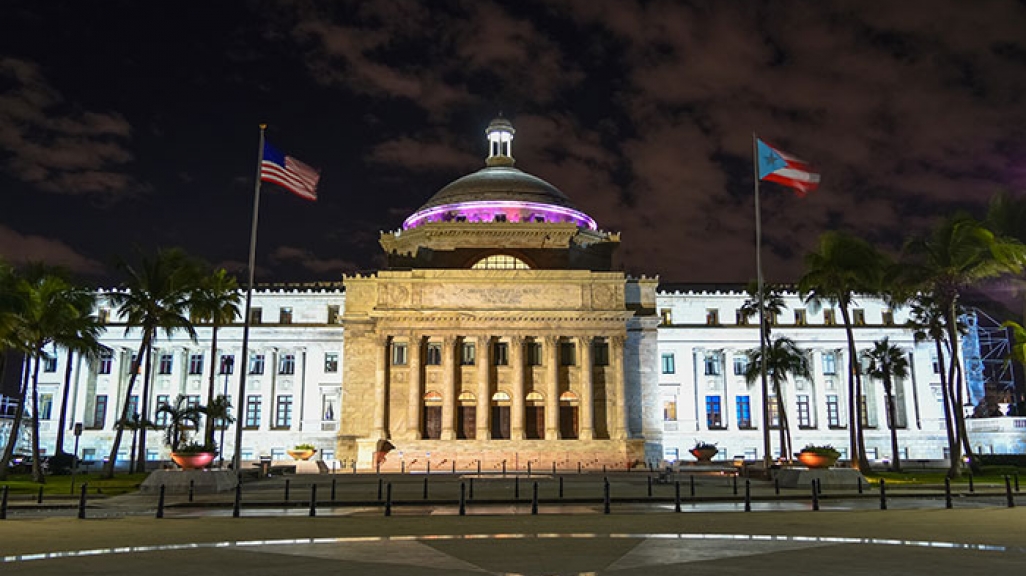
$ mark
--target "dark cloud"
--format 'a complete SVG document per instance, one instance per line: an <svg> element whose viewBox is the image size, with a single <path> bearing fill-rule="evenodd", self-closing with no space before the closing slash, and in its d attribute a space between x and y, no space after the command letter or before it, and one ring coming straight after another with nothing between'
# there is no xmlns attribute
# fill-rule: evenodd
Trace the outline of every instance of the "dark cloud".
<svg viewBox="0 0 1026 576"><path fill-rule="evenodd" d="M34 235L22 234L4 226L0 225L0 257L14 265L20 265L37 262L44 262L50 265L62 267L73 272L89 276L100 274L103 270L102 264L81 254L60 240Z"/></svg>

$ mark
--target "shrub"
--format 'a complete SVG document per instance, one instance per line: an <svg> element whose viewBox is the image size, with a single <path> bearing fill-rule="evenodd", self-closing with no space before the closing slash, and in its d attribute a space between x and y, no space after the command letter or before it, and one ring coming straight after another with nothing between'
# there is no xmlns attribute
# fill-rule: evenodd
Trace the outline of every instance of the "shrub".
<svg viewBox="0 0 1026 576"><path fill-rule="evenodd" d="M801 452L813 453L818 455L836 458L840 456L840 452L831 445L816 445L810 444L802 448Z"/></svg>
<svg viewBox="0 0 1026 576"><path fill-rule="evenodd" d="M307 443L302 443L304 444L297 444L294 448L294 450L316 450L315 446L311 444Z"/></svg>

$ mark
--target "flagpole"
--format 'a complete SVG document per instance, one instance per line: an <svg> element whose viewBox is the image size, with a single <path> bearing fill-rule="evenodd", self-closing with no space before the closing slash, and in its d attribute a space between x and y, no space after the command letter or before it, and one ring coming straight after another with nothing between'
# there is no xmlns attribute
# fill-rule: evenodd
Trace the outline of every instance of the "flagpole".
<svg viewBox="0 0 1026 576"><path fill-rule="evenodd" d="M765 469L768 475L771 461L770 425L768 399L765 317L765 299L761 255L761 233L760 184L758 149L758 136L753 132L753 155L754 177L755 207L756 251L757 285L759 308L760 358L760 370L762 405L762 421L764 454L763 458Z"/></svg>
<svg viewBox="0 0 1026 576"><path fill-rule="evenodd" d="M249 368L248 355L248 346L252 297L254 282L255 254L257 239L259 204L261 188L261 168L264 150L266 124L259 124L260 130L251 229L248 265L248 276L245 305L241 356L240 361L236 364L239 368L239 378L237 403L239 407L235 433L235 450L233 460L233 468L237 474L241 473L242 436L244 425L244 413L246 386L246 376Z"/></svg>

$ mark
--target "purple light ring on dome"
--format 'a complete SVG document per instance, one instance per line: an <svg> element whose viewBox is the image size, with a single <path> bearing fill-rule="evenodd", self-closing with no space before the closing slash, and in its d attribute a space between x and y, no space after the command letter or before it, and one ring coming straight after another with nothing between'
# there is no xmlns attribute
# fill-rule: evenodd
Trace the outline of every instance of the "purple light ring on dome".
<svg viewBox="0 0 1026 576"><path fill-rule="evenodd" d="M445 215L462 216L469 221L493 221L495 213L503 213L513 215L508 211L516 211L517 221L524 215L530 216L543 215L546 222L571 222L578 226L597 231L597 224L591 217L575 209L549 204L521 201L494 200L463 202L436 206L415 213L404 221L402 229L411 229L427 222L445 221Z"/></svg>

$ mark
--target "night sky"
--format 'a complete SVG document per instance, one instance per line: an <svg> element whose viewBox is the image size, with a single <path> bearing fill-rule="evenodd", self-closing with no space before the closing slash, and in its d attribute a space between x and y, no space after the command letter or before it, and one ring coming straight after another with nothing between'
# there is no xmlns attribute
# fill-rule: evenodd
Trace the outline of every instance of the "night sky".
<svg viewBox="0 0 1026 576"><path fill-rule="evenodd" d="M619 265L632 274L659 275L664 282L745 282L754 276L752 132L819 167L822 187L804 200L774 184L763 184L764 266L769 280L794 281L801 272L801 257L826 229L850 230L894 252L907 235L925 232L938 216L964 207L981 214L990 196L1000 190L1026 194L1026 1L944 0L821 2L628 2L619 0L418 2L132 2L7 0L0 25L0 256L15 264L37 259L70 268L91 284L116 282L115 261L158 246L177 246L233 271L243 270L248 246L259 124L267 121L269 142L322 171L319 202L309 203L271 185L262 194L257 281L266 283L340 279L341 274L381 268L378 231L395 229L443 185L484 165L486 124L501 111L517 128L513 151L518 167L554 183L605 230L623 232Z"/></svg>

